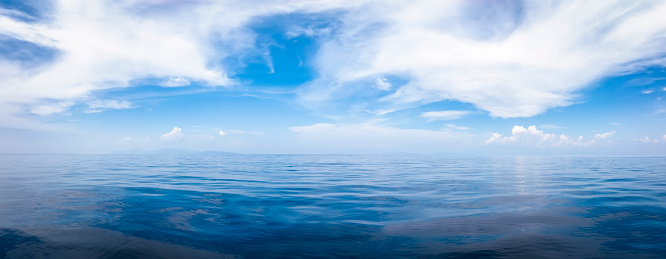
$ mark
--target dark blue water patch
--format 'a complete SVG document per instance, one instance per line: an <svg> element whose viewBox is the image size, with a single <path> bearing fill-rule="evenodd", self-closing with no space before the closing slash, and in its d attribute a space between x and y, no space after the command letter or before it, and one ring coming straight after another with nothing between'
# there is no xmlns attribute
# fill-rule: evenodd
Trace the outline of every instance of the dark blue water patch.
<svg viewBox="0 0 666 259"><path fill-rule="evenodd" d="M67 258L114 257L215 258L219 257L272 258L350 257L383 258L389 257L460 258L479 256L494 258L547 258L662 257L666 252L661 246L666 242L666 213L664 192L663 159L619 158L505 157L368 156L258 155L233 157L153 155L131 156L3 156L0 161L0 250L7 258L42 257ZM633 168L631 180L626 180L627 171Z"/></svg>
<svg viewBox="0 0 666 259"><path fill-rule="evenodd" d="M0 229L0 238L3 242L0 248L0 253L4 253L4 258L239 258L233 255L216 253L157 241L128 236L118 232L98 228L86 227L77 229L65 228L32 228L24 232L8 229ZM9 246L5 246L4 239L13 242Z"/></svg>
<svg viewBox="0 0 666 259"><path fill-rule="evenodd" d="M603 181L608 182L624 182L637 181L637 179L631 178L614 178L610 179L606 179ZM627 171L631 171L633 170L629 170Z"/></svg>
<svg viewBox="0 0 666 259"><path fill-rule="evenodd" d="M592 210L588 217L594 220L595 224L589 228L583 228L584 231L599 236L604 236L610 240L604 244L604 250L609 251L626 251L632 253L645 253L649 254L662 255L666 254L666 247L662 244L666 243L666 209L662 207L648 206L624 206L622 207L598 207Z"/></svg>
<svg viewBox="0 0 666 259"><path fill-rule="evenodd" d="M601 197L597 197L588 199L587 202L591 204L600 204L604 205L606 204L611 205L615 203L622 202L628 202L632 203L637 202L653 201L657 201L658 200L647 197L644 197L632 195L622 195L618 193L617 196L613 195L608 195Z"/></svg>
<svg viewBox="0 0 666 259"><path fill-rule="evenodd" d="M0 229L0 257L5 258L8 256L7 253L22 246L37 243L42 243L44 242L37 237L31 236L19 230L11 229Z"/></svg>

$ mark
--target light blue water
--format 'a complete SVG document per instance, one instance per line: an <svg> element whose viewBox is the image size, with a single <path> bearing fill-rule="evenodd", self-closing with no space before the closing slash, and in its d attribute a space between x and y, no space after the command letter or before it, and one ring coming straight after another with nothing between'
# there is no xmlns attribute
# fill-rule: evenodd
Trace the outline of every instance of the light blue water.
<svg viewBox="0 0 666 259"><path fill-rule="evenodd" d="M0 257L15 258L208 258L330 257L399 258L424 257L451 258L461 257L512 258L609 258L666 257L666 158L490 157L314 155L1 155L0 160Z"/></svg>

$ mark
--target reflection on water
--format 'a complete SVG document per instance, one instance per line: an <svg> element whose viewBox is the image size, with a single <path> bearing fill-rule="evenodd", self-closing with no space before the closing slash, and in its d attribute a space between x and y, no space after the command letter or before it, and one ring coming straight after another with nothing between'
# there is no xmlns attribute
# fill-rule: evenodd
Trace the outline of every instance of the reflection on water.
<svg viewBox="0 0 666 259"><path fill-rule="evenodd" d="M660 158L489 157L306 155L228 155L224 156L122 155L45 156L41 155L2 155L0 159L0 257L17 258L252 258L279 257L486 257L490 258L633 257L660 257L666 253L666 160Z"/></svg>
<svg viewBox="0 0 666 259"><path fill-rule="evenodd" d="M226 255L188 247L123 235L119 232L100 228L89 227L75 228L54 228L36 228L28 229L28 233L19 230L9 229L0 229L0 243L2 247L0 255L10 258L239 258L231 255Z"/></svg>

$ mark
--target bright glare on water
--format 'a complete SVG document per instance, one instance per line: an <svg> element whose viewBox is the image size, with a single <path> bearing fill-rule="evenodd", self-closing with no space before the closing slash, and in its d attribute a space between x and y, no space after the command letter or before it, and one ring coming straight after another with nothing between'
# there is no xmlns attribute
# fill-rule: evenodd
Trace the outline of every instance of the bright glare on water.
<svg viewBox="0 0 666 259"><path fill-rule="evenodd" d="M260 258L283 257L298 258L321 257L409 258L413 257L556 258L626 258L666 256L666 157L482 157L371 155L1 155L0 160L0 258Z"/></svg>

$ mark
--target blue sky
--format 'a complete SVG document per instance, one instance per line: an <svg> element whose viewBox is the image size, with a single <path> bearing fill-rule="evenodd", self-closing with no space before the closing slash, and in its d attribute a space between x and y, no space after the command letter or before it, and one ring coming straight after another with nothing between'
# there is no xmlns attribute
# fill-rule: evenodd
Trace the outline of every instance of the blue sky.
<svg viewBox="0 0 666 259"><path fill-rule="evenodd" d="M666 48L666 2L662 1L246 1L163 0L67 1L1 1L0 7L0 153L102 153L138 149L153 150L166 148L254 153L395 153L630 155L666 155Z"/></svg>

